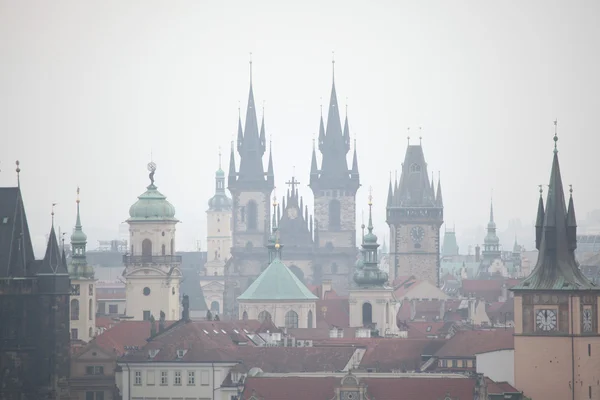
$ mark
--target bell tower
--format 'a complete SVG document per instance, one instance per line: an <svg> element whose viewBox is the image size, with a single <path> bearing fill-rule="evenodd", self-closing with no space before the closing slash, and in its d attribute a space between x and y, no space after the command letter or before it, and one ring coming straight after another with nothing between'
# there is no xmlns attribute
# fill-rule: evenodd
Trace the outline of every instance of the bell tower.
<svg viewBox="0 0 600 400"><path fill-rule="evenodd" d="M409 141L401 171L400 181L390 182L386 209L387 213L387 222L390 228L390 254L391 258L390 273L390 283L398 276L414 276L420 280L426 280L439 287L440 249L440 228L443 223L443 203L441 187L441 181L438 179L437 194L434 188L433 176L430 183L428 176L427 165L421 143L412 146Z"/></svg>
<svg viewBox="0 0 600 400"><path fill-rule="evenodd" d="M156 167L154 161L148 164L150 183L147 189L130 208L130 217L127 221L130 233L130 252L122 257L126 267L124 275L126 282L126 314L136 320L148 320L152 317L156 319L164 313L166 318L176 321L180 315L180 301L179 296L180 282L182 277L180 267L182 257L175 254L175 241L176 225L179 221L175 217L175 208L157 188L154 182Z"/></svg>
<svg viewBox="0 0 600 400"><path fill-rule="evenodd" d="M515 379L516 387L529 397L535 399L600 399L600 389L597 365L600 360L600 333L598 323L598 302L600 298L600 288L586 278L580 270L576 261L574 252L577 246L575 209L571 190L568 206L566 205L556 146L557 136L555 132L555 146L545 207L543 202L541 184L536 223L536 247L539 253L535 268L527 278L511 289L514 293L514 314L515 328L514 347Z"/></svg>

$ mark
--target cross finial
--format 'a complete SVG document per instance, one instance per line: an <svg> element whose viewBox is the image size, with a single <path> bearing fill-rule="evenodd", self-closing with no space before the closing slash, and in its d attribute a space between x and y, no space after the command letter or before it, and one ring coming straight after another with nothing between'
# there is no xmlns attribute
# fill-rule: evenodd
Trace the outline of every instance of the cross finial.
<svg viewBox="0 0 600 400"><path fill-rule="evenodd" d="M18 187L20 187L20 171L21 171L20 167L20 163L17 159L16 164L16 171L17 175Z"/></svg>
<svg viewBox="0 0 600 400"><path fill-rule="evenodd" d="M571 196L572 196L573 190L572 184L569 184L569 189L570 187L569 191Z"/></svg>
<svg viewBox="0 0 600 400"><path fill-rule="evenodd" d="M55 209L55 205L56 207L57 203L52 203L52 209L51 213L52 221L52 227L54 224Z"/></svg>
<svg viewBox="0 0 600 400"><path fill-rule="evenodd" d="M408 145L410 145L410 127L408 127L407 130L408 134L407 138L408 142Z"/></svg>
<svg viewBox="0 0 600 400"><path fill-rule="evenodd" d="M294 174L291 179L291 180L286 182L286 184L291 186L291 191L293 196L295 193L295 187L301 183L295 179L295 174ZM295 172L295 168L294 166L294 170Z"/></svg>
<svg viewBox="0 0 600 400"><path fill-rule="evenodd" d="M541 185L538 185L539 189L540 197L542 197L543 191L543 184L539 184Z"/></svg>
<svg viewBox="0 0 600 400"><path fill-rule="evenodd" d="M556 153L558 152L557 147L558 138L557 133L557 126L558 122L556 118L554 121L555 132L554 137L554 153Z"/></svg>

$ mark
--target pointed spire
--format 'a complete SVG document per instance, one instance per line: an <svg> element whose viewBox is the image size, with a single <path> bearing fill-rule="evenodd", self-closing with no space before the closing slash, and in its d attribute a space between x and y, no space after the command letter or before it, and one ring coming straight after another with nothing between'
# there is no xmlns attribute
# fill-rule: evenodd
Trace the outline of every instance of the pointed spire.
<svg viewBox="0 0 600 400"><path fill-rule="evenodd" d="M39 273L42 274L56 274L60 270L61 264L60 255L60 251L54 227L53 220L52 223L45 254ZM52 219L54 219L54 211L52 211Z"/></svg>
<svg viewBox="0 0 600 400"><path fill-rule="evenodd" d="M318 142L319 146L318 146L320 151L322 152L324 151L325 137L325 133L324 122L322 112L322 105L321 107L321 114L319 128Z"/></svg>
<svg viewBox="0 0 600 400"><path fill-rule="evenodd" d="M235 157L234 147L234 143L232 140L231 144L230 161L229 166L228 181L228 185L229 187L233 186L236 182L237 172L236 174Z"/></svg>
<svg viewBox="0 0 600 400"><path fill-rule="evenodd" d="M388 208L392 207L393 196L393 192L392 181L391 171L390 170L390 175L388 191L387 198L387 203L386 207Z"/></svg>
<svg viewBox="0 0 600 400"><path fill-rule="evenodd" d="M364 235L361 253L363 256L363 262L361 263L357 263L357 267L353 277L355 282L359 285L364 286L382 286L388 281L388 274L380 270L378 266L378 249L377 236L373 233L372 210L372 188L370 188L368 206L369 204L369 218L367 227L368 233ZM358 267L361 264L362 266Z"/></svg>
<svg viewBox="0 0 600 400"><path fill-rule="evenodd" d="M268 164L267 177L267 181L273 188L274 186L274 171L272 155L272 141L270 141L269 146L269 157Z"/></svg>
<svg viewBox="0 0 600 400"><path fill-rule="evenodd" d="M490 202L490 217L489 221L490 223L494 223L494 219L493 204L493 198Z"/></svg>
<svg viewBox="0 0 600 400"><path fill-rule="evenodd" d="M358 163L357 158L356 139L354 141L354 149L352 167L351 174L354 179L358 179L359 175Z"/></svg>
<svg viewBox="0 0 600 400"><path fill-rule="evenodd" d="M18 186L20 189L20 174L21 170L20 167L20 163L17 159L16 163L16 167L17 179Z"/></svg>
<svg viewBox="0 0 600 400"><path fill-rule="evenodd" d="M238 123L237 144L237 150L240 155L243 147L243 145L244 139L242 126L241 117L241 110L242 109L238 108Z"/></svg>
<svg viewBox="0 0 600 400"><path fill-rule="evenodd" d="M570 186L569 192L570 196L569 201L567 215L567 232L569 247L570 250L573 251L577 248L577 244L576 231L577 225L574 206L573 197L573 192L572 185L568 185Z"/></svg>
<svg viewBox="0 0 600 400"><path fill-rule="evenodd" d="M264 101L263 104L263 113L261 122L260 135L259 141L260 143L261 156L263 155L266 150L266 138L265 129L264 108Z"/></svg>
<svg viewBox="0 0 600 400"><path fill-rule="evenodd" d="M436 199L436 203L437 207L443 207L443 201L441 185L441 176L442 175L438 176L438 181ZM433 184L433 179L432 181L432 186Z"/></svg>
<svg viewBox="0 0 600 400"><path fill-rule="evenodd" d="M81 188L77 187L76 210L76 222L73 233L71 236L71 244L76 246L77 245L85 244L87 241L87 237L83 231L81 222L80 211L80 189Z"/></svg>
<svg viewBox="0 0 600 400"><path fill-rule="evenodd" d="M349 130L348 117L346 113L345 121L343 131L343 135L344 141L346 145L346 151L349 151L350 149L350 142L351 142ZM346 106L346 112L347 114L347 104Z"/></svg>
<svg viewBox="0 0 600 400"><path fill-rule="evenodd" d="M311 163L310 178L310 183L311 185L315 184L318 179L318 169L316 153L315 145L315 141L313 138L313 146Z"/></svg>
<svg viewBox="0 0 600 400"><path fill-rule="evenodd" d="M543 232L543 226L544 222L545 214L543 199L543 185L539 185L539 195L538 208L535 227L536 229L536 249L539 250L540 248Z"/></svg>

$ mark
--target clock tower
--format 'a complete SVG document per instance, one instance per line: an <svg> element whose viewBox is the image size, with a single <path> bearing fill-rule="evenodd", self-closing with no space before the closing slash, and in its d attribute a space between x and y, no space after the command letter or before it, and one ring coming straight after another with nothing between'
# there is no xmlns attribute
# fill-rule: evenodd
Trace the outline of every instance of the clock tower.
<svg viewBox="0 0 600 400"><path fill-rule="evenodd" d="M390 228L390 283L398 276L414 276L420 280L426 280L439 287L440 245L440 228L443 222L443 202L440 182L438 179L437 194L434 188L433 178L429 181L422 145L413 145L409 143L402 168L400 180L389 184L387 204L387 222Z"/></svg>
<svg viewBox="0 0 600 400"><path fill-rule="evenodd" d="M600 295L600 288L588 280L579 269L574 253L577 246L575 213L572 192L567 206L565 199L558 158L558 152L555 147L545 210L541 194L541 185L536 224L536 246L539 252L537 263L531 275L511 289L514 293L514 310L515 332L514 344L515 382L517 388L533 399L600 399L599 375L597 366L600 361L600 334L598 328L598 302ZM558 139L555 133L555 144Z"/></svg>

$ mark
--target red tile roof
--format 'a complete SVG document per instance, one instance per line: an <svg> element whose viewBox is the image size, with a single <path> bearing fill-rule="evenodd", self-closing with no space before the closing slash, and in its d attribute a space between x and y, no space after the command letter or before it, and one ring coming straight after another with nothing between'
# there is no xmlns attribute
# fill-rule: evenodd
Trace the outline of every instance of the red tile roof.
<svg viewBox="0 0 600 400"><path fill-rule="evenodd" d="M488 394L501 395L507 393L522 393L507 382L495 382L486 376L485 380L487 385L487 390Z"/></svg>
<svg viewBox="0 0 600 400"><path fill-rule="evenodd" d="M387 378L361 378L360 383L366 385L369 398L380 400L439 400L445 398L447 394L452 398L465 399L472 398L475 387L475 379L465 378L421 378L401 377ZM335 395L335 388L340 387L341 378L337 377L248 377L246 381L242 399L249 400L253 395L262 400L290 400L313 399L332 399Z"/></svg>
<svg viewBox="0 0 600 400"><path fill-rule="evenodd" d="M521 281L518 279L510 279L501 278L497 279L487 279L483 280L465 279L462 282L461 293L466 296L472 293L479 298L484 298L489 302L496 302L502 294L502 286L505 282L508 290L509 289Z"/></svg>
<svg viewBox="0 0 600 400"><path fill-rule="evenodd" d="M412 279L398 285L395 290L394 293L397 299L404 299L407 293L411 290L415 288L423 282L421 281L420 281Z"/></svg>
<svg viewBox="0 0 600 400"><path fill-rule="evenodd" d="M319 328L303 328L287 329L288 335L289 335L297 339L312 340L325 340L330 339L330 328L327 327ZM355 338L355 333L357 328L343 328L343 338Z"/></svg>
<svg viewBox="0 0 600 400"><path fill-rule="evenodd" d="M150 321L121 321L93 339L98 346L110 353L113 352L122 356L125 352L125 346L134 346L141 347L147 344L146 339L151 336ZM167 328L176 321L166 321ZM156 325L158 330L158 321Z"/></svg>
<svg viewBox="0 0 600 400"><path fill-rule="evenodd" d="M97 328L101 328L108 329L121 322L120 320L116 320L110 317L102 316L97 316L96 319L95 323Z"/></svg>
<svg viewBox="0 0 600 400"><path fill-rule="evenodd" d="M465 330L459 331L451 338L445 344L435 355L439 358L444 358L465 357L474 358L476 354L493 351L510 349L514 349L514 329L504 329L479 330Z"/></svg>
<svg viewBox="0 0 600 400"><path fill-rule="evenodd" d="M443 327L445 329L446 323L442 321L431 322L427 321L410 321L406 323L408 330L408 338L419 338L421 339L426 338L429 336L436 336L442 333Z"/></svg>
<svg viewBox="0 0 600 400"><path fill-rule="evenodd" d="M430 339L411 339L384 338L380 339L372 339L367 345L367 349L360 363L360 369L374 368L378 372L384 372L401 371L405 372L418 371L424 361L422 356L432 356L445 344L446 340Z"/></svg>

